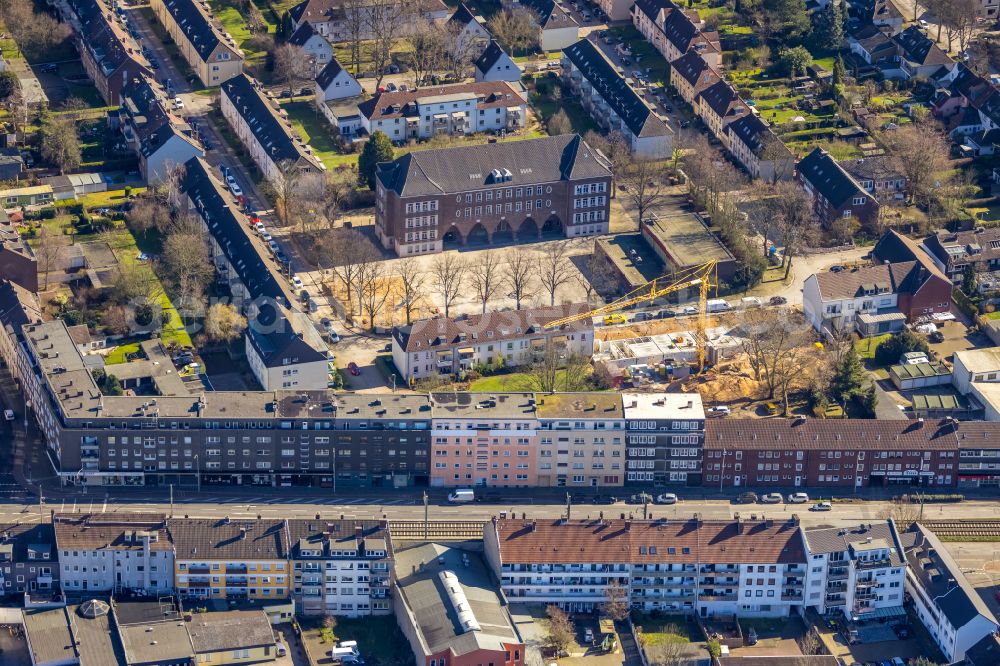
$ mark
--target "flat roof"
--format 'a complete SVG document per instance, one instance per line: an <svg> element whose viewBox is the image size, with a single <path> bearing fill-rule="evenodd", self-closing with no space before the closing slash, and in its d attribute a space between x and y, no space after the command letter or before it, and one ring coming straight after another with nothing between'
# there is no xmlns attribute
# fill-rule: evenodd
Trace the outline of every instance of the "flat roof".
<svg viewBox="0 0 1000 666"><path fill-rule="evenodd" d="M433 414L435 418L485 419L535 419L535 395L531 393L439 393L431 394Z"/></svg>
<svg viewBox="0 0 1000 666"><path fill-rule="evenodd" d="M668 266L668 270L676 270L680 268L704 263L713 260L721 262L733 260L733 256L729 251L703 223L692 213L675 213L666 217L644 221L642 225L643 235L657 243L665 253L668 260L674 266Z"/></svg>
<svg viewBox="0 0 1000 666"><path fill-rule="evenodd" d="M978 373L987 372L1000 371L1000 347L991 347L993 348L981 349L958 350L954 352L954 360L961 360L963 366L972 372Z"/></svg>
<svg viewBox="0 0 1000 666"><path fill-rule="evenodd" d="M51 609L24 611L24 627L30 647L32 662L37 664L60 663L70 663L78 658L65 606Z"/></svg>
<svg viewBox="0 0 1000 666"><path fill-rule="evenodd" d="M954 391L930 392L929 391L909 395L914 410L938 410L942 409L955 410L966 410L972 408L972 406L966 397Z"/></svg>
<svg viewBox="0 0 1000 666"><path fill-rule="evenodd" d="M942 363L929 363L924 363L897 365L892 366L890 370L892 373L903 378L936 377L934 376L950 375L951 371Z"/></svg>
<svg viewBox="0 0 1000 666"><path fill-rule="evenodd" d="M119 631L128 663L161 663L193 657L194 653L189 635L183 619L169 621L146 624L119 626Z"/></svg>
<svg viewBox="0 0 1000 666"><path fill-rule="evenodd" d="M633 289L661 276L664 271L664 266L662 261L640 234L635 234L620 234L610 238L603 238L598 240L598 244L601 250L628 284Z"/></svg>
<svg viewBox="0 0 1000 666"><path fill-rule="evenodd" d="M697 391L689 393L622 393L625 419L704 419L705 415L701 395Z"/></svg>
<svg viewBox="0 0 1000 666"><path fill-rule="evenodd" d="M580 393L540 393L536 394L537 413L540 418L551 419L616 419L623 418L622 398L620 394L612 392L582 392Z"/></svg>

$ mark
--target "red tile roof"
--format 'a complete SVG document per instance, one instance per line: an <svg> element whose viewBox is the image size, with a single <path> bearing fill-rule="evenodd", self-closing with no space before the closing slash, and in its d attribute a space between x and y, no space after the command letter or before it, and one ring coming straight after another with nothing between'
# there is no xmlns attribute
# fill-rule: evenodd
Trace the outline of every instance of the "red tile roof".
<svg viewBox="0 0 1000 666"><path fill-rule="evenodd" d="M499 520L496 524L502 562L506 564L609 563L793 563L806 561L797 523L770 521L732 521L620 520L576 520L570 521L539 519L535 520Z"/></svg>

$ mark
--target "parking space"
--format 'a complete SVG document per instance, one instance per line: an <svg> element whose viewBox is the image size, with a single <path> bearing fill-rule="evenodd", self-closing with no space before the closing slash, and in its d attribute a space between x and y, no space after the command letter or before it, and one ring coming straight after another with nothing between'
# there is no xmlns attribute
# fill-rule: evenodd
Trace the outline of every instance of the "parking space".
<svg viewBox="0 0 1000 666"><path fill-rule="evenodd" d="M774 656L798 656L803 654L799 642L808 630L802 620L796 617L789 618L740 619L744 640L744 646L730 651L733 656L755 657Z"/></svg>

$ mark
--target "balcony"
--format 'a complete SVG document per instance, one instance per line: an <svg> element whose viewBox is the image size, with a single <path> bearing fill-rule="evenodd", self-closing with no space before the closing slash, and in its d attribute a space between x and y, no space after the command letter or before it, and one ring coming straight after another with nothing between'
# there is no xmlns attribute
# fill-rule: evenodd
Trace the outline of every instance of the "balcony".
<svg viewBox="0 0 1000 666"><path fill-rule="evenodd" d="M190 565L187 570L191 574L206 574L210 573L210 567L207 565Z"/></svg>
<svg viewBox="0 0 1000 666"><path fill-rule="evenodd" d="M787 590L782 592L781 599L784 601L802 601L803 597L802 592L796 592Z"/></svg>
<svg viewBox="0 0 1000 666"><path fill-rule="evenodd" d="M738 598L736 594L720 594L707 593L703 594L699 594L697 598L701 601L734 601Z"/></svg>
<svg viewBox="0 0 1000 666"><path fill-rule="evenodd" d="M836 568L831 568L828 573L827 580L842 580L848 577L848 567L838 567Z"/></svg>

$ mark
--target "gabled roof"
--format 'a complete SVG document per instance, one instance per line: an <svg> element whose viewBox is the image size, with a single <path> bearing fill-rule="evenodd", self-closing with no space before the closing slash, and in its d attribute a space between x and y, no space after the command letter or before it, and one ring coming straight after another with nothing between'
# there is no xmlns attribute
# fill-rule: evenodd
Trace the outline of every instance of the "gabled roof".
<svg viewBox="0 0 1000 666"><path fill-rule="evenodd" d="M478 22L475 15L464 2L460 2L458 7L449 19L448 23L460 26L464 26L474 22Z"/></svg>
<svg viewBox="0 0 1000 666"><path fill-rule="evenodd" d="M853 270L846 270L838 273L822 272L815 274L821 297L825 300L849 299L873 293L915 293L932 274L921 263L914 261L869 266Z"/></svg>
<svg viewBox="0 0 1000 666"><path fill-rule="evenodd" d="M792 159L792 154L777 137L766 123L753 113L749 113L729 124L728 131L735 136L753 152L756 156L761 157L768 146L777 146L783 149L782 156ZM770 159L777 159L776 156Z"/></svg>
<svg viewBox="0 0 1000 666"><path fill-rule="evenodd" d="M889 22L904 19L901 13L890 0L868 0L863 11L863 18L868 21L873 22L880 21Z"/></svg>
<svg viewBox="0 0 1000 666"><path fill-rule="evenodd" d="M954 64L953 60L915 25L908 28L892 38L895 43L902 49L904 58L918 65L935 65Z"/></svg>
<svg viewBox="0 0 1000 666"><path fill-rule="evenodd" d="M904 555L894 522L888 521L881 521L877 523L863 523L859 526L849 527L808 527L803 530L808 554L828 554L847 551L875 540L880 540L890 547L889 560L892 566L901 566L904 561Z"/></svg>
<svg viewBox="0 0 1000 666"><path fill-rule="evenodd" d="M712 38L717 33L703 33L686 13L677 8L667 12L661 30L669 42L682 54L693 48L713 51L717 50Z"/></svg>
<svg viewBox="0 0 1000 666"><path fill-rule="evenodd" d="M291 364L313 363L323 361L327 358L325 346L311 323L298 320L305 315L288 311L280 307L276 315L278 322L266 326L266 330L258 331L253 321L245 334L267 368L282 367Z"/></svg>
<svg viewBox="0 0 1000 666"><path fill-rule="evenodd" d="M198 3L197 0L163 0L166 8L201 58L206 61L220 43L224 43L226 47L241 55L240 50L234 44L230 42L231 38Z"/></svg>
<svg viewBox="0 0 1000 666"><path fill-rule="evenodd" d="M675 73L680 76L698 91L699 84L703 84L707 81L714 83L721 80L721 76L710 67L701 54L692 49L670 63L672 77Z"/></svg>
<svg viewBox="0 0 1000 666"><path fill-rule="evenodd" d="M303 21L310 22L322 22L344 18L344 0L305 0L290 9L289 14L296 27Z"/></svg>
<svg viewBox="0 0 1000 666"><path fill-rule="evenodd" d="M816 148L798 163L798 170L800 177L807 181L817 193L829 202L832 207L838 208L847 203L856 195L870 198L870 194L852 177L824 150L820 148Z"/></svg>
<svg viewBox="0 0 1000 666"><path fill-rule="evenodd" d="M886 180L907 179L898 159L889 155L881 155L850 160L839 161L840 166L850 175L857 180L870 180L877 181Z"/></svg>
<svg viewBox="0 0 1000 666"><path fill-rule="evenodd" d="M1000 259L1000 228L992 227L979 232L973 230L957 232L940 231L924 240L924 245L946 265L950 258L959 264L969 260L980 262L986 262L996 259Z"/></svg>
<svg viewBox="0 0 1000 666"><path fill-rule="evenodd" d="M503 186L550 183L565 180L610 177L610 169L603 156L586 144L580 136L569 134L544 138L480 145L417 151L401 156L392 162L380 163L377 168L379 182L401 196L448 193L465 191L494 183L492 172L507 169L512 175L512 180L505 182Z"/></svg>
<svg viewBox="0 0 1000 666"><path fill-rule="evenodd" d="M243 73L221 84L221 89L247 124L256 139L266 152L271 160L276 163L287 160L297 164L302 160L318 171L323 171L324 167L315 156L305 152L296 135L278 114L272 103L258 86L257 82Z"/></svg>
<svg viewBox="0 0 1000 666"><path fill-rule="evenodd" d="M836 420L809 418L790 419L773 418L769 419L708 419L705 424L705 449L733 451L736 447L746 450L900 450L955 450L958 439L970 438L969 447L976 442L991 442L1000 435L1000 425L986 422L967 422L956 425L944 420L922 423L911 420Z"/></svg>
<svg viewBox="0 0 1000 666"><path fill-rule="evenodd" d="M303 22L292 34L288 39L288 43L301 47L305 46L312 37L319 34L313 29L311 22Z"/></svg>
<svg viewBox="0 0 1000 666"><path fill-rule="evenodd" d="M876 244L872 251L872 258L879 262L900 263L911 261L919 262L929 271L944 280L948 279L931 258L928 253L913 240L893 230L888 230Z"/></svg>
<svg viewBox="0 0 1000 666"><path fill-rule="evenodd" d="M102 70L104 76L109 77L124 68L130 75L137 75L142 72L149 73L148 62L135 40L122 25L121 20L102 3L97 0L70 0L70 4L76 14L80 24L80 38Z"/></svg>
<svg viewBox="0 0 1000 666"><path fill-rule="evenodd" d="M491 39L489 44L478 59L476 61L476 67L482 74L487 74L502 57L509 57L495 39Z"/></svg>
<svg viewBox="0 0 1000 666"><path fill-rule="evenodd" d="M358 105L359 112L371 121L400 117L421 115L421 106L454 101L465 101L476 99L476 109L518 106L527 103L522 84L503 81L483 81L442 86L430 86L403 91L391 91L381 92Z"/></svg>
<svg viewBox="0 0 1000 666"><path fill-rule="evenodd" d="M204 560L247 561L285 560L289 557L288 536L284 520L232 520L224 519L171 519L167 521L167 530L170 534L178 561Z"/></svg>
<svg viewBox="0 0 1000 666"><path fill-rule="evenodd" d="M617 69L594 43L587 39L582 39L563 50L564 55L569 59L580 73L590 82L594 89L620 118L633 134L638 137L657 136L673 134L669 128L649 107L619 73Z"/></svg>
<svg viewBox="0 0 1000 666"><path fill-rule="evenodd" d="M702 91L698 96L702 104L706 105L718 116L724 120L738 116L745 113L750 113L749 108L730 84L723 79Z"/></svg>
<svg viewBox="0 0 1000 666"><path fill-rule="evenodd" d="M330 60L317 75L316 80L321 89L326 90L334 81L341 72L345 71L335 56L331 56Z"/></svg>
<svg viewBox="0 0 1000 666"><path fill-rule="evenodd" d="M635 8L647 16L651 21L656 22L660 12L664 10L672 10L678 7L670 0L638 0L635 4Z"/></svg>
<svg viewBox="0 0 1000 666"><path fill-rule="evenodd" d="M535 12L539 18L539 24L543 30L551 28L563 28L578 25L574 18L553 0L521 0L521 4Z"/></svg>

